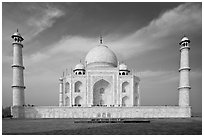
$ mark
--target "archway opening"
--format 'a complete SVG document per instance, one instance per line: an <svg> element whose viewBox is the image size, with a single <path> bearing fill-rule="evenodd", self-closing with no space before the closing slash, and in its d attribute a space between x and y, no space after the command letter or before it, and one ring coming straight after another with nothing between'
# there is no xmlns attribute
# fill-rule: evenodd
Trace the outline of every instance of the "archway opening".
<svg viewBox="0 0 204 137"><path fill-rule="evenodd" d="M75 83L75 92L81 92L82 82L78 81Z"/></svg>
<svg viewBox="0 0 204 137"><path fill-rule="evenodd" d="M110 83L103 79L100 80L94 84L93 89L93 105L96 106L101 106L111 104L111 87Z"/></svg>
<svg viewBox="0 0 204 137"><path fill-rule="evenodd" d="M128 102L127 104L128 100L128 97L126 96L122 98L122 106L127 106Z"/></svg>
<svg viewBox="0 0 204 137"><path fill-rule="evenodd" d="M70 101L69 97L66 97L65 100L65 106L70 106Z"/></svg>
<svg viewBox="0 0 204 137"><path fill-rule="evenodd" d="M77 106L81 106L82 104L82 97L81 96L77 96L75 99L75 105Z"/></svg>
<svg viewBox="0 0 204 137"><path fill-rule="evenodd" d="M69 89L70 86L68 82L65 84L65 93L69 93L70 87Z"/></svg>
<svg viewBox="0 0 204 137"><path fill-rule="evenodd" d="M122 86L122 92L125 93L129 91L129 83L127 81L123 83Z"/></svg>
<svg viewBox="0 0 204 137"><path fill-rule="evenodd" d="M135 96L134 103L135 106L138 106L138 102L139 100L137 96Z"/></svg>
<svg viewBox="0 0 204 137"><path fill-rule="evenodd" d="M99 106L100 105L104 105L104 102L101 98Z"/></svg>

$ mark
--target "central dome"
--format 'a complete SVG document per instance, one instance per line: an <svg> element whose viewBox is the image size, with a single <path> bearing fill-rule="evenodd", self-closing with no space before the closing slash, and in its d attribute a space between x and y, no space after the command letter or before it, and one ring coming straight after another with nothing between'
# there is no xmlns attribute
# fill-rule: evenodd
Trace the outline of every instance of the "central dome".
<svg viewBox="0 0 204 137"><path fill-rule="evenodd" d="M86 56L85 61L86 61L87 67L117 67L117 58L114 52L107 47L107 46L104 45L100 45L90 50Z"/></svg>

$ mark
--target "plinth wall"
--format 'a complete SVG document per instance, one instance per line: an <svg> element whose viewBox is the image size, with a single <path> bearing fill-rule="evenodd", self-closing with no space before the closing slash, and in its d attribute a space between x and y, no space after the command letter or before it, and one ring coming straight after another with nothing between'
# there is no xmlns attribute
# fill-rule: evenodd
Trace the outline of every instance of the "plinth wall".
<svg viewBox="0 0 204 137"><path fill-rule="evenodd" d="M49 106L43 106L25 107L21 107L15 106L17 107L12 107L12 114L14 118L182 118L191 117L191 107L187 106L188 107L170 106L152 106L122 107L69 107Z"/></svg>

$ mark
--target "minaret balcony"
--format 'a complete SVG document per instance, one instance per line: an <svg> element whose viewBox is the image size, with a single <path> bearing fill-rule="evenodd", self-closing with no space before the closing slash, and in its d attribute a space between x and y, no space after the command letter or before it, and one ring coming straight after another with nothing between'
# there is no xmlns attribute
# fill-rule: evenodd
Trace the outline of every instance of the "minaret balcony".
<svg viewBox="0 0 204 137"><path fill-rule="evenodd" d="M190 47L188 46L181 46L180 49L180 51L184 49L189 49L190 51Z"/></svg>
<svg viewBox="0 0 204 137"><path fill-rule="evenodd" d="M13 87L21 88L25 89L27 87L23 86L17 85L13 85L10 87L15 88Z"/></svg>
<svg viewBox="0 0 204 137"><path fill-rule="evenodd" d="M14 64L10 67L14 68L12 67L16 67L20 68L25 69L25 67L20 65Z"/></svg>
<svg viewBox="0 0 204 137"><path fill-rule="evenodd" d="M191 86L180 86L182 87L178 87L178 90L185 88L191 89Z"/></svg>
<svg viewBox="0 0 204 137"><path fill-rule="evenodd" d="M14 44L20 45L23 49L23 44L20 42L13 42L12 45L16 45Z"/></svg>
<svg viewBox="0 0 204 137"><path fill-rule="evenodd" d="M189 70L190 72L191 68L189 67L183 67L179 69L179 72L183 70Z"/></svg>

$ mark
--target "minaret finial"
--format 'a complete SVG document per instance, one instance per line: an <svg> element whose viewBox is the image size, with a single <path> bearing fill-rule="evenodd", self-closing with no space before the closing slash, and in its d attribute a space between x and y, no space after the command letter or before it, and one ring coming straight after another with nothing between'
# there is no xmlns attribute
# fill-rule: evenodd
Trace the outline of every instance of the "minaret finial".
<svg viewBox="0 0 204 137"><path fill-rule="evenodd" d="M102 44L103 43L102 39L102 35L100 35L100 44Z"/></svg>

